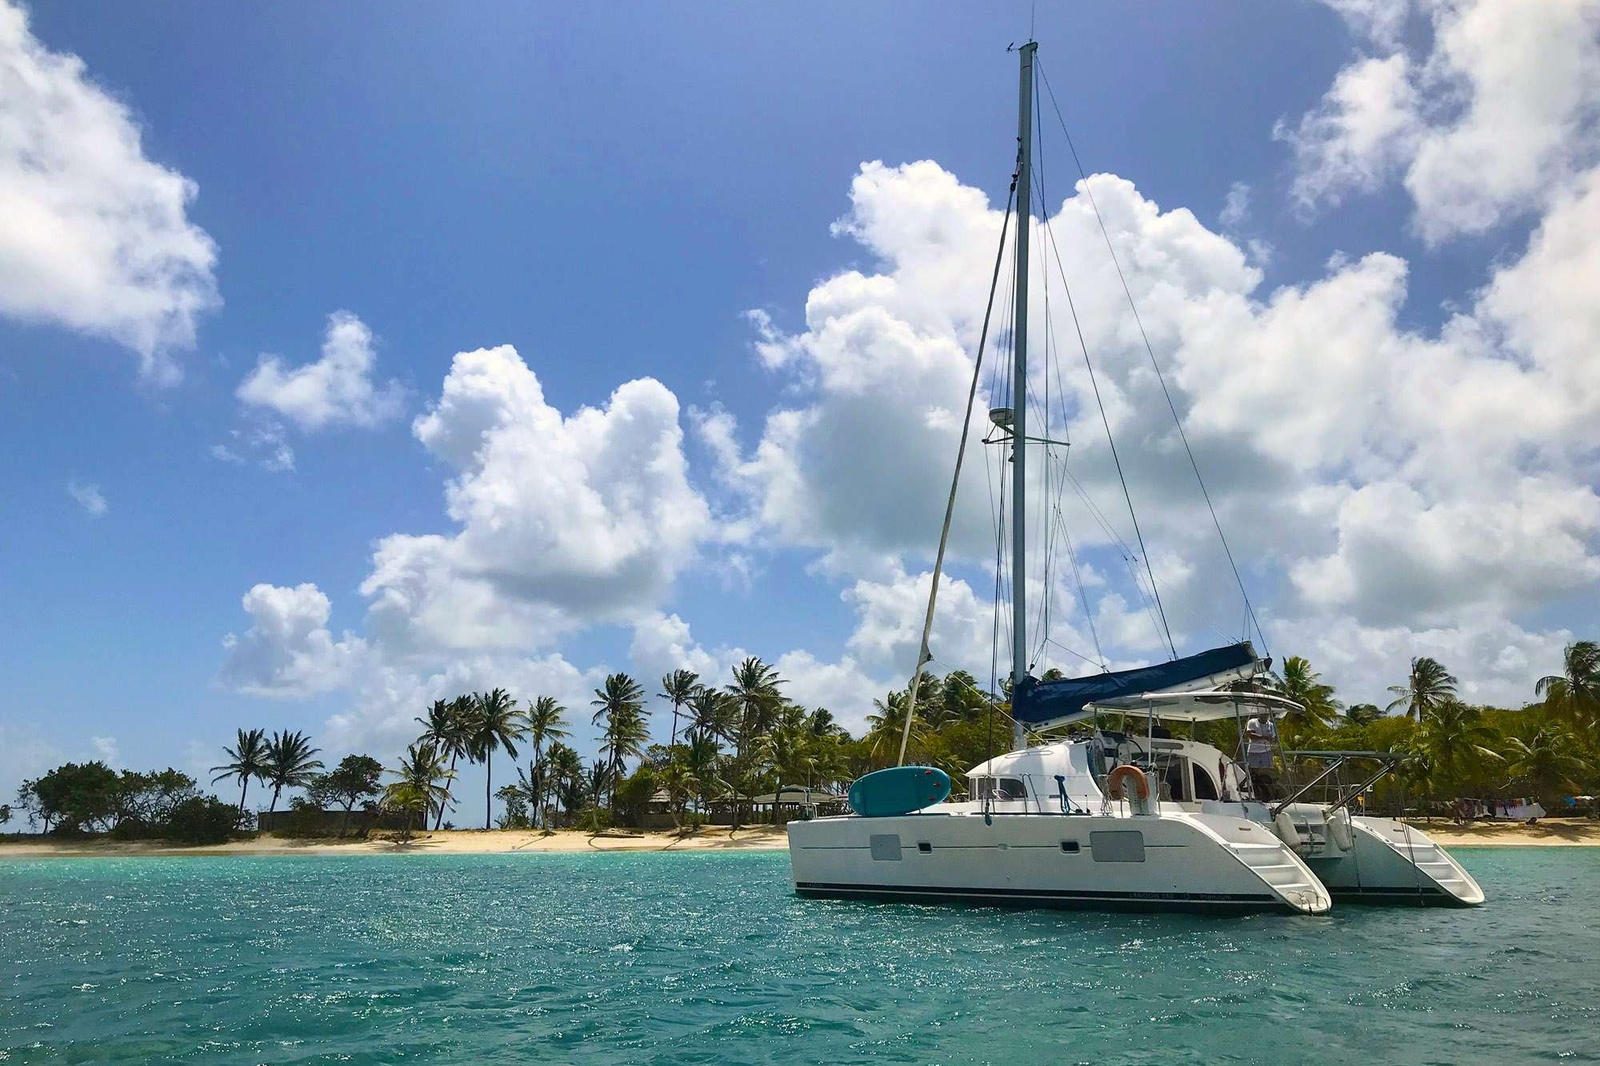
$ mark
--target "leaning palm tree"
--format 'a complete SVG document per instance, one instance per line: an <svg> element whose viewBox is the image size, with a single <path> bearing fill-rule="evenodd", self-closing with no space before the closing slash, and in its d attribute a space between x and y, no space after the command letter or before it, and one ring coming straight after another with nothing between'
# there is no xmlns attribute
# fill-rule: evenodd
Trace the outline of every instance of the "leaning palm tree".
<svg viewBox="0 0 1600 1066"><path fill-rule="evenodd" d="M323 763L313 757L321 750L311 746L309 737L299 732L278 731L267 746L266 769L263 781L273 786L272 799L268 814L274 811L282 790L288 788L303 787L311 783L315 771L323 767Z"/></svg>
<svg viewBox="0 0 1600 1066"><path fill-rule="evenodd" d="M1429 713L1455 697L1457 681L1438 661L1429 657L1412 658L1409 677L1404 685L1390 686L1389 691L1398 697L1385 708L1390 712L1403 707L1407 717L1420 721Z"/></svg>
<svg viewBox="0 0 1600 1066"><path fill-rule="evenodd" d="M419 812L425 821L429 811L436 807L442 808L449 796L448 785L455 773L445 765L441 750L432 741L419 741L411 745L397 767L386 771L396 779L383 792L382 801L386 806L407 812L402 839L409 839L412 819Z"/></svg>
<svg viewBox="0 0 1600 1066"><path fill-rule="evenodd" d="M643 687L626 673L614 673L607 677L602 687L595 689L592 704L596 709L592 717L592 725L603 725L601 753L606 780L610 781L610 793L614 798L615 786L623 759L642 752L641 733L646 741L649 733L644 725L645 708ZM638 753L632 750L637 745Z"/></svg>
<svg viewBox="0 0 1600 1066"><path fill-rule="evenodd" d="M265 731L261 729L246 730L238 728L236 744L234 748L224 748L225 753L232 761L210 769L218 775L212 779L212 784L231 777L237 779L241 785L241 794L238 806L240 815L244 815L244 806L249 782L253 778L265 781L267 765L267 744Z"/></svg>
<svg viewBox="0 0 1600 1066"><path fill-rule="evenodd" d="M536 825L540 819L549 776L545 766L545 744L569 737L564 716L566 709L554 697L540 696L529 705L525 713L526 734L532 750L532 765L530 769L540 784L537 795L529 798L534 807L533 814Z"/></svg>
<svg viewBox="0 0 1600 1066"><path fill-rule="evenodd" d="M515 702L504 689L496 688L490 692L476 694L473 698L469 748L476 761L484 761L486 768L485 799L485 830L491 828L492 755L497 750L504 750L509 757L514 759L517 755L516 743L525 735L526 729Z"/></svg>
<svg viewBox="0 0 1600 1066"><path fill-rule="evenodd" d="M1543 698L1548 709L1561 719L1579 729L1590 730L1600 723L1600 645L1593 641L1578 641L1564 648L1563 673L1540 678L1536 685L1536 694Z"/></svg>
<svg viewBox="0 0 1600 1066"><path fill-rule="evenodd" d="M675 745L677 741L679 719L682 708L689 703L700 687L698 673L685 669L677 669L661 678L662 688L658 696L669 701L673 709L673 722L669 745Z"/></svg>
<svg viewBox="0 0 1600 1066"><path fill-rule="evenodd" d="M464 695L449 701L435 700L424 718L415 718L426 727L419 740L433 742L442 757L449 755L449 771L454 772L459 758L471 755L471 733L474 706L472 696ZM435 830L441 828L444 815L453 802L453 797L447 794L445 801L438 805ZM447 793L453 788L453 779L446 785Z"/></svg>

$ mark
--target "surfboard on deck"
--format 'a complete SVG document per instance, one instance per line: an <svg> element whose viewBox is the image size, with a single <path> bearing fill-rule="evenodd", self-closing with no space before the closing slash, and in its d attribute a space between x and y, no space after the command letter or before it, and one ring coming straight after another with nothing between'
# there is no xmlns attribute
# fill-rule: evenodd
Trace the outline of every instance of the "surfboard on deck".
<svg viewBox="0 0 1600 1066"><path fill-rule="evenodd" d="M905 814L943 801L951 791L951 780L944 771L928 766L900 766L872 772L856 780L848 791L849 806L859 815L866 817L884 817Z"/></svg>

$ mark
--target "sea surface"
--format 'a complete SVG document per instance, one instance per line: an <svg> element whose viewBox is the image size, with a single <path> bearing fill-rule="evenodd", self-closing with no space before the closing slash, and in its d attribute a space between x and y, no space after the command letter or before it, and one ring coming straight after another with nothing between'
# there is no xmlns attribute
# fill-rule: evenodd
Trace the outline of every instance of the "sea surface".
<svg viewBox="0 0 1600 1066"><path fill-rule="evenodd" d="M1340 907L1331 918L1137 916L799 900L791 894L784 852L572 855L112 858L0 861L0 1063L996 1063L1496 1064L1600 1062L1600 849L1506 848L1457 851L1491 898L1472 911Z"/></svg>

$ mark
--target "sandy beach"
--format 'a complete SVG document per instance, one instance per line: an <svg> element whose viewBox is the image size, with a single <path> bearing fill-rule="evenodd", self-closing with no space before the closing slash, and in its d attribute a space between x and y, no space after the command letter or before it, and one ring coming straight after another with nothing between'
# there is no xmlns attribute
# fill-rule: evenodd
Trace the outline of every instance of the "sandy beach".
<svg viewBox="0 0 1600 1066"><path fill-rule="evenodd" d="M450 831L417 834L405 844L385 838L365 841L322 839L302 840L266 834L217 846L185 847L157 843L86 840L75 841L25 838L0 841L0 858L25 859L64 857L353 855L360 854L448 854L548 852L573 853L604 851L734 851L785 848L787 839L782 827L754 826L733 831L725 827L706 828L684 838L670 832L609 831L600 835L568 829L547 834L528 830Z"/></svg>
<svg viewBox="0 0 1600 1066"><path fill-rule="evenodd" d="M531 852L574 853L613 851L739 851L781 849L787 845L783 827L754 826L732 831L725 827L706 828L683 838L671 832L612 831L600 834L565 829L548 834L527 830L447 831L418 834L406 843L385 839L363 841L301 840L265 834L219 846L185 847L154 843L91 840L65 841L23 837L0 841L0 859L30 859L62 857L356 855L361 854L507 854ZM1535 825L1484 822L1460 825L1445 821L1413 823L1439 843L1449 847L1500 846L1600 846L1600 822L1584 819L1542 819Z"/></svg>

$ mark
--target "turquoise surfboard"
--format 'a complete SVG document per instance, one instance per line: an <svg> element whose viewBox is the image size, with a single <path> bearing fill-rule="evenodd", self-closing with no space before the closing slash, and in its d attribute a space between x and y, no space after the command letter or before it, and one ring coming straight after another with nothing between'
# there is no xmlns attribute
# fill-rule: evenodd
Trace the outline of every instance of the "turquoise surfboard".
<svg viewBox="0 0 1600 1066"><path fill-rule="evenodd" d="M849 806L859 815L867 817L883 817L905 814L943 801L951 791L951 780L944 771L928 766L900 766L872 772L856 780L848 791Z"/></svg>

